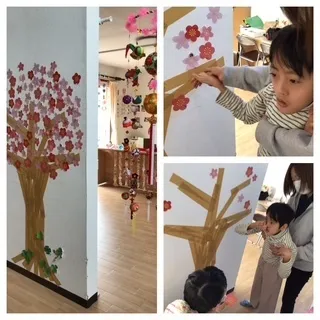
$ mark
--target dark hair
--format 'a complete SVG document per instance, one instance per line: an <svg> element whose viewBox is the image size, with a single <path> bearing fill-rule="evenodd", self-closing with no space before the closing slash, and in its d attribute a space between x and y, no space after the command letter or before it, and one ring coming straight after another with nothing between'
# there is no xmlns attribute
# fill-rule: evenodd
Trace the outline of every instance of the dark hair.
<svg viewBox="0 0 320 320"><path fill-rule="evenodd" d="M301 182L301 188L303 189L307 187L313 192L313 163L293 163L289 165L285 178L284 183L284 194L287 195L294 195L296 192L293 181L291 175L292 167L295 171L298 177L300 178Z"/></svg>
<svg viewBox="0 0 320 320"><path fill-rule="evenodd" d="M267 211L267 215L273 220L279 223L280 227L281 227L286 224L289 225L292 220L294 219L295 215L295 213L293 209L288 205L284 203L273 203L272 205L268 207Z"/></svg>
<svg viewBox="0 0 320 320"><path fill-rule="evenodd" d="M188 304L191 308L199 313L208 313L220 303L224 296L227 288L227 281L223 271L214 266L210 266L201 270L197 270L189 275L185 283L184 292L184 299Z"/></svg>
<svg viewBox="0 0 320 320"><path fill-rule="evenodd" d="M309 61L307 58L306 53L304 42L305 42L305 34L303 30L297 28L292 25L289 25L279 30L275 38L272 42L270 50L270 57L271 65L276 60L283 65L288 68L292 70L300 77L302 77L304 69L310 74L313 73L313 61Z"/></svg>
<svg viewBox="0 0 320 320"><path fill-rule="evenodd" d="M304 46L306 50L308 60L311 62L313 61L313 23L314 19L313 14L313 7L281 7L283 12L292 23L295 26L303 31L305 35L305 41Z"/></svg>

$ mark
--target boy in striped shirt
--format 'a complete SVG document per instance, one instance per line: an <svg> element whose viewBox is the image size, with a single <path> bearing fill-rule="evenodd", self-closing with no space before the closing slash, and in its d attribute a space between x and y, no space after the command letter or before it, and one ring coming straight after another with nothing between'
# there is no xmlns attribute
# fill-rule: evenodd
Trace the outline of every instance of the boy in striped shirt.
<svg viewBox="0 0 320 320"><path fill-rule="evenodd" d="M282 203L273 203L268 209L266 213L266 221L262 221L249 224L241 224L236 227L235 231L240 234L247 235L260 232L264 232L266 236L257 268L251 292L250 301L245 300L240 303L242 306L256 309L257 313L274 313L283 279L288 278L291 272L291 269L297 254L297 249L291 238L288 227L290 223L294 218L294 212L289 205ZM291 252L290 254L280 257L273 255L269 246L284 246L289 248Z"/></svg>
<svg viewBox="0 0 320 320"><path fill-rule="evenodd" d="M231 111L234 117L242 121L246 124L253 124L258 122L265 116L271 124L287 129L304 129L309 117L309 111L313 104L313 62L308 61L305 51L304 40L304 35L297 29L293 26L289 25L280 30L278 34L271 44L270 53L272 83L258 93L258 95L248 102L243 101L240 97L225 87L223 83L216 77L208 74L204 72L197 75L193 75L193 80L196 87L203 82L220 90L221 94L217 98L216 102ZM258 156L269 156L271 155L263 145L259 145Z"/></svg>

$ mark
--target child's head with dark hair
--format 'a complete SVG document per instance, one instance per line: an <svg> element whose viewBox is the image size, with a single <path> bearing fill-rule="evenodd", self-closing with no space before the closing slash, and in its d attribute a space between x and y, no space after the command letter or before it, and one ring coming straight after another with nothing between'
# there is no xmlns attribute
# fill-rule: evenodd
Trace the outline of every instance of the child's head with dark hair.
<svg viewBox="0 0 320 320"><path fill-rule="evenodd" d="M269 207L268 208L266 214L266 229L265 231L268 236L272 236L277 234L287 229L291 221L294 219L295 213L292 208L288 205L283 203L274 203Z"/></svg>
<svg viewBox="0 0 320 320"><path fill-rule="evenodd" d="M227 281L223 271L214 266L210 266L201 270L197 270L189 275L185 283L184 292L184 299L188 304L191 308L199 313L209 313L221 303L226 294L227 286Z"/></svg>
<svg viewBox="0 0 320 320"><path fill-rule="evenodd" d="M313 101L313 61L307 58L305 43L305 32L291 25L289 25L281 29L275 38L272 42L270 50L271 72L273 85L277 99L277 106L281 113L290 114L298 112L309 106Z"/></svg>

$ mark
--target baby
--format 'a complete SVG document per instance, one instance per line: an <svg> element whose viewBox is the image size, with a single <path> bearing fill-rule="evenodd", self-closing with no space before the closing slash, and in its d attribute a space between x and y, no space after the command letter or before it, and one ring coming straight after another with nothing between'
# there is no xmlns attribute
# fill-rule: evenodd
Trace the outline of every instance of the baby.
<svg viewBox="0 0 320 320"><path fill-rule="evenodd" d="M289 25L280 30L278 34L271 44L270 53L272 83L258 93L258 95L248 102L245 102L230 90L226 88L219 78L206 73L194 74L193 79L196 87L200 83L205 83L220 90L221 94L217 97L217 103L230 110L236 118L247 124L252 124L258 122L265 116L271 124L279 126L285 129L304 129L309 117L309 111L313 103L313 63L311 64L306 57L303 41L303 34L293 26ZM258 151L258 156L270 156L269 151L260 144Z"/></svg>

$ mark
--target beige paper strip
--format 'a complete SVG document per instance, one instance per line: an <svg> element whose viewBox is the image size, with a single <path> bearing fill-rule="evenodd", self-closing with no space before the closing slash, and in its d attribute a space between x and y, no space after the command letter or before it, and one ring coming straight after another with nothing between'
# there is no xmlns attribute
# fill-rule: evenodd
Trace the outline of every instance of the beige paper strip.
<svg viewBox="0 0 320 320"><path fill-rule="evenodd" d="M22 254L17 255L16 257L12 258L12 261L15 263L17 263L23 260L24 260L24 258Z"/></svg>
<svg viewBox="0 0 320 320"><path fill-rule="evenodd" d="M164 35L166 32L168 27L191 12L197 8L195 7L173 7L164 11Z"/></svg>
<svg viewBox="0 0 320 320"><path fill-rule="evenodd" d="M194 85L191 81L191 76L188 81L175 91L169 94L166 94L164 98L164 152L165 150L165 143L170 119L172 110L172 100L180 95L185 95L194 89ZM208 68L213 66L220 67L224 66L224 57L219 58L221 59L210 61L192 70L189 71L193 73L197 73L204 72ZM180 74L172 79L178 79L178 81L173 81L169 78L165 83L168 88L174 88L182 84L179 81ZM186 76L184 72L180 78L185 79ZM165 155L167 156L167 152Z"/></svg>
<svg viewBox="0 0 320 320"><path fill-rule="evenodd" d="M240 190L244 189L246 187L251 183L251 179L248 179L231 190L231 195L222 209L218 216L218 219L221 219L224 215L231 205L234 199Z"/></svg>
<svg viewBox="0 0 320 320"><path fill-rule="evenodd" d="M164 228L164 232L165 234L184 239L195 242L200 242L202 238L202 231L200 226L199 228L200 230L196 232L192 227L188 226L187 226L186 226L166 225Z"/></svg>

